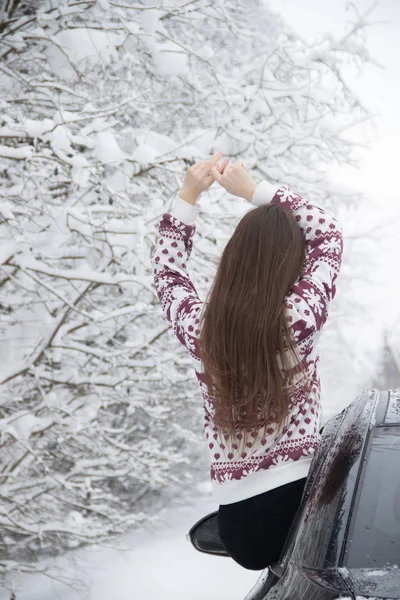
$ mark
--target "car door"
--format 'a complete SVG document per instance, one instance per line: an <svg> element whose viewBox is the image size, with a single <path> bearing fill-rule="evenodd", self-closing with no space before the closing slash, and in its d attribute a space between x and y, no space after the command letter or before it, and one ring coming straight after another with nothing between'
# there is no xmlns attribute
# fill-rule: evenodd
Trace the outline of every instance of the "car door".
<svg viewBox="0 0 400 600"><path fill-rule="evenodd" d="M262 573L256 584L244 600L263 600L270 597L268 593L285 574L288 566L297 534L298 527L309 496L320 468L324 461L335 439L339 427L344 417L346 409L339 414L335 416L325 425L320 445L311 465L301 503L293 521L284 545L279 562L273 564Z"/></svg>
<svg viewBox="0 0 400 600"><path fill-rule="evenodd" d="M312 463L301 504L290 529L279 563L270 566L276 577L274 584L261 600L289 600L291 594L297 600L304 597L311 600L312 596L315 595L315 583L304 577L298 570L292 557L300 526L309 508L310 503L315 495L320 476L320 470L326 462L334 444L341 424L345 417L347 408L329 421L324 428L320 445ZM318 600L330 600L331 596L324 594L319 590Z"/></svg>
<svg viewBox="0 0 400 600"><path fill-rule="evenodd" d="M346 595L351 598L352 594L341 575L339 567L341 554L345 539L352 501L355 493L362 460L363 451L371 424L375 414L378 392L366 392L359 397L344 411L327 424L320 448L320 452L315 461L314 471L310 473L310 480L305 501L291 532L279 567L273 569L279 579L265 596L265 600L313 600L332 600Z"/></svg>

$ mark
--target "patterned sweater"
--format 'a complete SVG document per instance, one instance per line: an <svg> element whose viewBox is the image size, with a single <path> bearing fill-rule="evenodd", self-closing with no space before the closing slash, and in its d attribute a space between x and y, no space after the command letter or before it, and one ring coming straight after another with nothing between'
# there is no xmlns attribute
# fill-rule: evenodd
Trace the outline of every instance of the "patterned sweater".
<svg viewBox="0 0 400 600"><path fill-rule="evenodd" d="M317 345L321 329L326 320L329 304L335 295L335 282L341 266L343 243L341 229L336 219L321 208L289 190L286 185L278 188L263 180L257 187L251 201L256 206L269 202L279 204L293 211L306 240L306 256L302 272L286 298L286 312L300 355L305 361L312 384L310 393L306 396L294 387L287 426L278 434L273 424L268 428L266 435L252 444L238 457L219 435L213 419L214 411L213 399L209 396L205 383L203 366L199 356L198 340L201 313L204 303L199 297L188 271L187 264L191 254L195 230L195 219L202 208L200 204L192 205L178 196L170 213L163 214L159 224L159 239L152 256L152 263L155 286L165 315L178 339L186 348L191 358L202 393L204 412L204 432L208 443L214 501L220 504L228 504L245 499L307 476L312 459L320 440L320 386Z"/></svg>

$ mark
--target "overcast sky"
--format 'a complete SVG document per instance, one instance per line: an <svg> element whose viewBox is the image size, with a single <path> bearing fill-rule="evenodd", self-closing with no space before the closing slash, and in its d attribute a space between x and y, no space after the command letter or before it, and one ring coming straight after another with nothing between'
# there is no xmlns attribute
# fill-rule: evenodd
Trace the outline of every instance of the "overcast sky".
<svg viewBox="0 0 400 600"><path fill-rule="evenodd" d="M372 112L381 115L375 119L377 126L377 136L372 150L365 153L363 164L359 172L350 168L347 178L367 193L380 198L389 197L392 202L397 192L398 144L400 133L399 107L400 103L400 0L380 0L368 19L377 23L368 28L368 47L371 56L384 67L383 69L373 66L368 66L360 77L351 81L352 86ZM313 37L317 32L330 31L344 33L347 19L353 18L354 12L346 9L349 0L315 0L272 0L272 5L276 7L285 19L305 37ZM372 0L357 0L355 3L361 12L373 5Z"/></svg>
<svg viewBox="0 0 400 600"><path fill-rule="evenodd" d="M351 86L375 116L376 132L372 140L372 149L360 152L361 162L359 168L345 167L333 169L332 173L340 183L353 186L371 198L377 208L375 217L384 219L392 223L389 240L382 241L381 251L382 271L386 273L387 289L380 294L390 296L392 313L387 319L392 325L396 321L400 330L400 303L397 298L400 293L399 265L400 261L400 199L398 179L399 166L400 113L400 0L381 0L375 3L371 0L356 0L355 4L361 13L376 4L368 19L373 25L368 28L368 39L367 46L371 55L383 68L372 65L367 66L361 76L350 78ZM314 39L317 33L327 31L342 34L348 31L348 21L354 19L354 11L347 7L351 4L348 0L270 0L269 4L306 39Z"/></svg>

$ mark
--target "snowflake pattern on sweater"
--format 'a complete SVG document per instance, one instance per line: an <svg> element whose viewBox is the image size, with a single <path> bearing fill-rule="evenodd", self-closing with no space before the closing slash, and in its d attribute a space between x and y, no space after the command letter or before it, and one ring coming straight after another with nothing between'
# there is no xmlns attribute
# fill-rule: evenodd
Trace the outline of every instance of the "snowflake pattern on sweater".
<svg viewBox="0 0 400 600"><path fill-rule="evenodd" d="M312 385L310 394L306 396L295 387L292 393L292 402L287 426L278 434L273 425L268 428L266 436L253 442L249 441L245 450L238 456L238 445L234 444L228 449L226 439L221 439L213 420L213 400L208 394L199 353L198 340L201 311L205 303L200 299L188 272L187 265L193 246L193 237L197 227L193 224L186 224L171 213L164 213L159 224L159 239L152 255L152 262L155 286L164 314L170 323L176 336L189 352L202 393L204 410L204 431L210 454L211 474L214 490L229 489L228 493L223 493L224 503L235 502L255 494L248 491L251 475L262 472L269 477L273 475L276 484L256 478L258 482L253 492L260 493L299 477L289 473L288 466L299 461L310 463L319 443L320 409L320 382L317 368L319 357L316 347L320 331L327 319L329 302L334 298L336 291L335 283L341 266L343 243L342 232L337 220L323 209L289 190L288 186L282 186L275 193L271 201L292 211L303 233L306 243L306 254L302 272L286 298L286 314L301 357L305 360ZM235 489L231 485L233 481L237 482ZM239 432L238 441L242 438Z"/></svg>

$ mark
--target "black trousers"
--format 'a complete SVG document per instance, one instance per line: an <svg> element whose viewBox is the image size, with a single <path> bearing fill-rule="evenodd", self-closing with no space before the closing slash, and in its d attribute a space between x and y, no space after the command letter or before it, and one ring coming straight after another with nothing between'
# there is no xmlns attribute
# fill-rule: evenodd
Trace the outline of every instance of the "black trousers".
<svg viewBox="0 0 400 600"><path fill-rule="evenodd" d="M225 549L234 560L246 569L257 570L265 569L270 563L278 560L293 519L300 503L306 480L306 477L242 501L225 505L220 505L218 515L218 532Z"/></svg>

